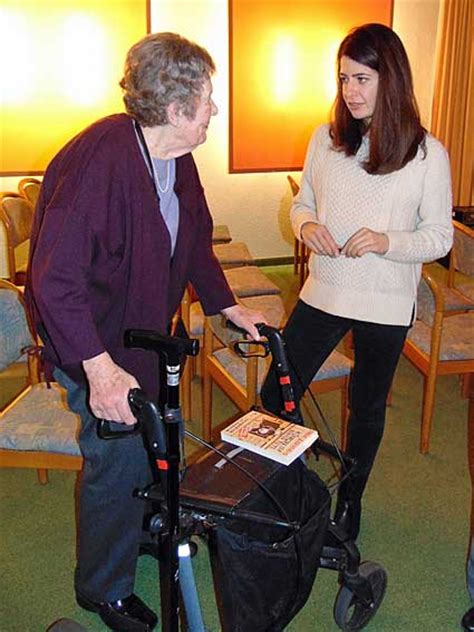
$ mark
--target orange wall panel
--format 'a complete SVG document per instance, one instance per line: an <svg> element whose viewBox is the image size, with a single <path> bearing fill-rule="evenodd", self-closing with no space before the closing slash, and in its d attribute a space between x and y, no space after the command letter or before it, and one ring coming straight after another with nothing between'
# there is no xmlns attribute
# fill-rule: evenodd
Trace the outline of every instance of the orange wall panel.
<svg viewBox="0 0 474 632"><path fill-rule="evenodd" d="M0 59L2 60L0 172L4 175L38 174L43 172L49 161L66 141L86 126L102 116L123 110L121 90L117 83L121 79L125 56L129 47L148 32L149 9L147 0L45 0L34 2L30 0L3 0L0 15L3 35L0 39Z"/></svg>
<svg viewBox="0 0 474 632"><path fill-rule="evenodd" d="M328 120L331 107L336 94L336 57L338 46L350 29L368 22L392 23L392 0L298 0L291 2L283 0L229 0L230 35L230 172L294 170L302 168L305 152L311 133L315 126Z"/></svg>

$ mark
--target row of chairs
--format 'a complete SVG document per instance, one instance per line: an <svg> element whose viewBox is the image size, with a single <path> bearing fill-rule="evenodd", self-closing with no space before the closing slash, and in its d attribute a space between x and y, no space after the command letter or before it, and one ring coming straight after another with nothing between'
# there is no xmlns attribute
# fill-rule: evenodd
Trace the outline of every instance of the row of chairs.
<svg viewBox="0 0 474 632"><path fill-rule="evenodd" d="M0 278L4 278L18 285L24 285L29 248L29 242L34 212L40 189L41 181L35 178L30 177L19 180L17 192L0 192Z"/></svg>
<svg viewBox="0 0 474 632"><path fill-rule="evenodd" d="M31 467L37 469L40 482L47 482L47 469L80 469L82 462L76 438L78 418L66 410L64 393L56 383L48 387L37 378L37 354L38 340L28 320L21 290L7 281L0 281L0 371L13 363L28 362L28 387L0 413L0 467ZM202 437L208 440L217 438L212 418L212 383L217 384L240 410L246 410L257 401L266 366L265 362L254 359L244 360L238 357L222 336L217 317L205 318L198 301L193 299L190 287L183 302L182 314L192 336L202 337L203 343L200 361L203 397ZM287 319L279 288L257 267L249 252L238 243L233 243L225 226L216 226L214 233L216 255L225 269L224 273L238 299L243 303L264 313L272 325L281 327ZM335 351L333 357L315 379L316 390L341 390L341 417L346 420L348 384L351 362ZM189 365L182 380L184 418L191 416L191 389L193 376Z"/></svg>
<svg viewBox="0 0 474 632"><path fill-rule="evenodd" d="M78 419L65 409L64 395L56 384L51 390L38 382L34 350L38 342L29 326L21 293L7 281L0 283L0 371L11 363L29 362L29 386L0 415L0 467L36 467L41 482L47 482L47 469L80 469L81 459L75 436ZM425 269L420 287L418 316L405 345L404 354L425 376L425 382L420 447L421 452L428 452L437 375L452 373L468 375L474 372L474 353L472 347L473 313L472 286L467 277L472 276L472 245L473 231L455 223L455 266L463 275L457 274L455 280L468 280L466 284L453 284L448 291ZM183 302L182 315L192 337L202 337L202 350L199 364L202 382L203 411L202 434L206 440L215 440L222 425L212 420L212 386L217 384L241 411L245 411L257 402L268 360L253 358L244 360L233 353L228 331L222 325L220 317L205 318L199 303L190 287ZM268 279L256 265L245 244L232 242L227 226L216 226L213 235L214 251L225 269L225 275L240 301L265 313L272 325L281 327L287 317L279 288ZM335 352L315 378L311 387L315 391L339 390L341 394L341 431L343 447L345 442L347 415L347 394L351 363L344 355ZM183 381L183 410L185 418L192 418L191 397L193 376L197 369L188 364ZM51 444L45 439L49 431L56 437L66 437L63 444ZM457 302L445 300L450 290ZM62 423L66 423L66 431L59 430ZM56 411L54 415L47 411L50 407ZM37 393L42 393L41 404Z"/></svg>
<svg viewBox="0 0 474 632"><path fill-rule="evenodd" d="M40 482L47 483L47 469L63 469L80 470L82 462L76 438L78 418L67 410L64 393L57 384L47 385L38 378L38 341L28 319L21 291L14 284L0 280L0 371L18 362L28 363L28 385L0 414L0 467L37 468ZM437 375L474 373L474 343L472 338L474 312L468 312L447 316L443 309L443 295L437 282L429 270L425 269L419 291L418 316L405 345L405 354L425 375L425 392L422 418L420 452L428 452ZM245 360L235 355L232 349L232 334L224 327L220 315L205 320L203 355L203 395L205 412L202 430L203 439L216 440L223 424L213 425L211 392L213 383L218 385L240 410L244 411L257 402L268 360L256 357ZM347 381L351 363L341 355L342 367L333 360L329 362L324 379L320 373L311 386L317 392L336 389L341 391L341 415L344 422L346 415ZM241 300L252 307L261 308L264 301L270 323L281 327L285 318L284 308L278 294L267 297L252 297Z"/></svg>

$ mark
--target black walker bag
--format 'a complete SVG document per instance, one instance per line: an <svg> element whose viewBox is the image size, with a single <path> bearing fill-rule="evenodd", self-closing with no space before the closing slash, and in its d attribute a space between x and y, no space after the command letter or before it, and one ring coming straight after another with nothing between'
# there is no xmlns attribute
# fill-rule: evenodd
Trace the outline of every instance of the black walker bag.
<svg viewBox="0 0 474 632"><path fill-rule="evenodd" d="M202 501L223 505L234 509L236 516L219 520L209 532L209 550L215 590L223 632L274 632L283 630L305 604L312 590L329 521L330 509L330 495L324 482L299 459L285 466L243 449L234 459L255 476L276 499L286 515L282 515L271 498L254 482L233 466L214 453L210 453L202 460L191 467L181 486L181 495L196 501L197 505ZM298 523L299 529L264 524L237 517L239 512L254 512L278 519ZM218 447L227 453L235 447L224 442Z"/></svg>

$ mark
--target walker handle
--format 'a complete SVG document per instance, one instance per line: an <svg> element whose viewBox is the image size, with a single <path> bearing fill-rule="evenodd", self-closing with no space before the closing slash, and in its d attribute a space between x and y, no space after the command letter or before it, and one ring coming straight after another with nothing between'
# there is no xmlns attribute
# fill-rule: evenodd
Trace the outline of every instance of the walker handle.
<svg viewBox="0 0 474 632"><path fill-rule="evenodd" d="M97 424L97 433L99 438L104 440L123 439L140 434L141 430L141 423L139 417L138 418L143 402L146 400L144 392L137 388L129 390L127 398L132 412L137 419L137 421L134 425L130 425L114 422L108 420L100 419Z"/></svg>

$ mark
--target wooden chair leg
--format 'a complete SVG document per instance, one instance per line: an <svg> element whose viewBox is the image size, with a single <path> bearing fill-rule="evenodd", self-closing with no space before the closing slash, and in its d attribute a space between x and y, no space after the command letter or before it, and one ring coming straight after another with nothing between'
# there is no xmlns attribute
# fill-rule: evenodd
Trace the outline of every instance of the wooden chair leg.
<svg viewBox="0 0 474 632"><path fill-rule="evenodd" d="M45 485L48 484L49 480L48 475L48 470L46 469L40 468L42 469L37 469L37 476L38 480L41 485Z"/></svg>
<svg viewBox="0 0 474 632"><path fill-rule="evenodd" d="M204 363L204 368L202 380L202 397L203 431L203 440L210 442L212 437L212 380L205 366L205 361Z"/></svg>
<svg viewBox="0 0 474 632"><path fill-rule="evenodd" d="M473 374L466 373L468 374L463 374L460 376L461 384L461 396L464 398L470 398L472 397L471 376Z"/></svg>
<svg viewBox="0 0 474 632"><path fill-rule="evenodd" d="M300 245L300 252L299 275L299 280L300 288L302 287L305 281L307 273L308 265L308 252L306 247L302 242Z"/></svg>
<svg viewBox="0 0 474 632"><path fill-rule="evenodd" d="M299 241L295 236L294 241L294 274L297 275L299 271L300 257L300 243Z"/></svg>
<svg viewBox="0 0 474 632"><path fill-rule="evenodd" d="M190 359L189 357L180 380L181 388L181 408L182 416L184 421L190 421L192 413L191 395L192 385L192 375L191 377L192 369Z"/></svg>
<svg viewBox="0 0 474 632"><path fill-rule="evenodd" d="M424 454L428 453L429 449L432 421L434 406L436 384L437 374L429 374L424 379L423 400L420 441L420 453Z"/></svg>

